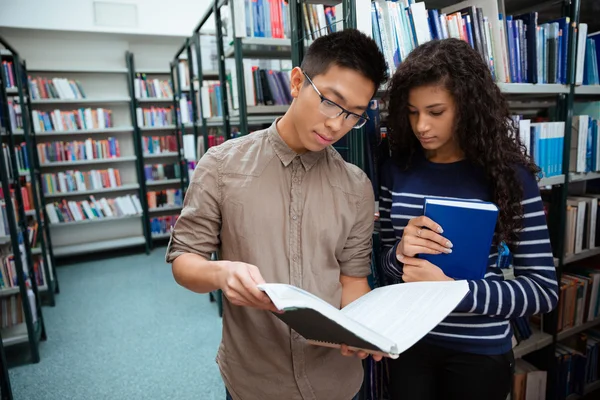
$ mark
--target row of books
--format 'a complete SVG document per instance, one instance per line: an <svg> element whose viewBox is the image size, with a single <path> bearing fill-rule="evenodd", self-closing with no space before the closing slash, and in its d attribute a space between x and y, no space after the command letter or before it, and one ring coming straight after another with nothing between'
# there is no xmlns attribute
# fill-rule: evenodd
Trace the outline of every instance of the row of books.
<svg viewBox="0 0 600 400"><path fill-rule="evenodd" d="M582 253L583 251L592 249L600 245L600 236L597 232L598 226L598 201L600 201L600 194L587 193L580 196L568 196L567 201L566 221L564 237L565 243L565 256Z"/></svg>
<svg viewBox="0 0 600 400"><path fill-rule="evenodd" d="M150 209L154 208L158 208L168 206L183 206L183 195L181 189L167 189L169 190L155 191L151 191L147 192L147 196L148 206Z"/></svg>
<svg viewBox="0 0 600 400"><path fill-rule="evenodd" d="M320 37L336 31L337 30L336 23L336 14L335 7L327 7L321 4L308 4L302 3L304 16L303 21L303 28L305 33L304 37L309 38L313 40Z"/></svg>
<svg viewBox="0 0 600 400"><path fill-rule="evenodd" d="M48 203L45 208L49 219L52 224L89 220L97 220L109 218L115 218L142 214L142 209L141 204L137 195L125 195L119 197L107 199L103 198L96 200L93 196L89 196L89 200L77 201L71 201L63 200L60 202Z"/></svg>
<svg viewBox="0 0 600 400"><path fill-rule="evenodd" d="M175 163L176 164L161 164L145 165L144 170L145 178L148 182L165 180L172 179L180 179L181 175L181 169L179 164Z"/></svg>
<svg viewBox="0 0 600 400"><path fill-rule="evenodd" d="M582 173L589 172L600 171L600 143L598 139L599 120L592 118L587 115L578 115L572 117L572 133L571 142L570 165L569 171L574 172Z"/></svg>
<svg viewBox="0 0 600 400"><path fill-rule="evenodd" d="M35 133L78 130L101 129L113 127L112 110L101 108L94 109L88 108L80 108L76 110L68 111L55 110L47 112L36 110L32 111L33 128Z"/></svg>
<svg viewBox="0 0 600 400"><path fill-rule="evenodd" d="M145 73L137 73L134 82L134 91L135 97L139 99L152 98L162 98L171 99L173 96L172 86L170 80L148 79Z"/></svg>
<svg viewBox="0 0 600 400"><path fill-rule="evenodd" d="M145 155L156 154L167 152L177 152L178 150L176 137L171 135L172 136L162 136L142 137L142 149Z"/></svg>
<svg viewBox="0 0 600 400"><path fill-rule="evenodd" d="M562 174L563 150L564 142L565 122L533 122L528 119L522 119L522 116L516 115L512 117L518 127L519 138L526 148L528 153L534 161L541 169L544 177L550 177Z"/></svg>
<svg viewBox="0 0 600 400"><path fill-rule="evenodd" d="M22 300L20 293L0 298L0 328L5 329L25 322ZM33 304L32 309L35 307L35 302L31 303L34 298L32 290L28 288L28 294L31 293L30 300L30 304Z"/></svg>
<svg viewBox="0 0 600 400"><path fill-rule="evenodd" d="M532 364L522 359L517 359L515 362L515 371L513 377L513 390L511 400L546 400L546 394L547 372L539 369Z"/></svg>
<svg viewBox="0 0 600 400"><path fill-rule="evenodd" d="M12 130L23 129L23 119L21 107L17 100L11 97L7 98L8 114L9 112L8 118L9 118ZM3 111L4 113L3 107L0 107L0 119L2 116Z"/></svg>
<svg viewBox="0 0 600 400"><path fill-rule="evenodd" d="M67 142L59 141L37 144L37 151L40 164L46 164L52 162L103 159L117 158L121 156L118 140L112 136L107 139L101 140L96 140L89 138L84 141L77 141Z"/></svg>
<svg viewBox="0 0 600 400"><path fill-rule="evenodd" d="M584 396L588 385L599 380L598 369L600 338L600 331L596 329L590 329L569 338L561 343L557 343L555 350L556 374L556 398L559 400L564 400L573 394Z"/></svg>
<svg viewBox="0 0 600 400"><path fill-rule="evenodd" d="M579 35L577 59L576 82L578 84L591 85L600 85L600 76L599 72L600 56L600 32L597 32L587 35L588 28L588 24L579 24Z"/></svg>
<svg viewBox="0 0 600 400"><path fill-rule="evenodd" d="M159 217L151 218L150 223L151 230L151 234L161 234L170 233L172 227L174 227L175 223L180 215L171 215L169 216L163 216Z"/></svg>
<svg viewBox="0 0 600 400"><path fill-rule="evenodd" d="M136 115L137 119L138 127L159 127L172 125L174 124L173 115L173 106L169 107L150 107L146 108L138 107L136 110Z"/></svg>
<svg viewBox="0 0 600 400"><path fill-rule="evenodd" d="M11 253L9 254L0 254L0 294L2 289L8 289L18 287L18 283L15 259L14 255ZM38 286L43 286L45 282L43 271L43 257L33 260L33 275ZM25 257L23 257L23 264L25 268L24 272L26 279L30 278L30 271L26 263Z"/></svg>
<svg viewBox="0 0 600 400"><path fill-rule="evenodd" d="M64 78L45 78L41 77L33 78L30 75L28 78L29 92L32 100L43 99L84 99L86 96L80 81Z"/></svg>
<svg viewBox="0 0 600 400"><path fill-rule="evenodd" d="M15 75L14 65L12 61L2 61L2 69L1 67L2 75L2 82L4 82L7 89L13 88L17 87Z"/></svg>
<svg viewBox="0 0 600 400"><path fill-rule="evenodd" d="M570 19L566 17L539 24L537 11L519 15L509 15L505 17L499 12L497 4L480 1L468 6L460 4L440 10L431 9L427 11L425 2L378 0L372 3L371 15L373 31L373 35L384 55L392 73L415 47L433 39L457 38L467 42L478 52L487 63L494 78L499 82L528 83L567 83L567 66Z"/></svg>
<svg viewBox="0 0 600 400"><path fill-rule="evenodd" d="M63 172L53 173L46 173L42 174L42 187L44 194L48 195L79 192L91 190L114 188L120 187L122 183L119 169L109 168L104 170L92 170L88 171L68 170Z"/></svg>
<svg viewBox="0 0 600 400"><path fill-rule="evenodd" d="M560 287L559 303L557 307L558 311L558 319L557 330L558 332L578 326L595 319L600 313L599 307L600 297L598 290L600 282L600 270L592 267L586 269L583 265L573 269L572 272L562 274L561 278Z"/></svg>
<svg viewBox="0 0 600 400"><path fill-rule="evenodd" d="M292 99L290 92L290 75L288 71L267 70L254 66L251 71L252 75L253 90L245 95L254 99L254 105L291 105Z"/></svg>
<svg viewBox="0 0 600 400"><path fill-rule="evenodd" d="M0 299L0 328L4 329L24 323L25 323L24 312L21 295L19 293L14 295L4 297ZM33 324L37 322L37 308L34 291L29 287L27 287L27 296L31 311L32 319Z"/></svg>
<svg viewBox="0 0 600 400"><path fill-rule="evenodd" d="M193 122L192 120L193 116L192 109L192 104L191 99L188 99L188 95L182 93L179 103L179 107L177 111L178 120L183 124L188 124Z"/></svg>
<svg viewBox="0 0 600 400"><path fill-rule="evenodd" d="M286 38L290 38L290 26L288 5L285 0L235 0L233 6L235 9L236 19L236 30L237 34L245 32L247 37Z"/></svg>
<svg viewBox="0 0 600 400"><path fill-rule="evenodd" d="M492 27L489 20L492 16L483 14L482 7L468 7L448 14L435 10L427 10L424 2L415 3L409 0L394 1L388 0L378 0L371 3L371 15L373 36L385 57L391 74L415 47L433 39L458 38L466 41L479 52L494 74L495 58L492 52L493 45L499 46L501 44L492 43Z"/></svg>
<svg viewBox="0 0 600 400"><path fill-rule="evenodd" d="M30 167L29 162L26 143L24 142L15 146L14 150L14 154L16 159L17 168L20 173L24 173L28 172ZM10 178L14 179L12 167L12 156L13 152L11 152L9 147L7 143L2 143L2 150L4 154L5 166L8 172Z"/></svg>

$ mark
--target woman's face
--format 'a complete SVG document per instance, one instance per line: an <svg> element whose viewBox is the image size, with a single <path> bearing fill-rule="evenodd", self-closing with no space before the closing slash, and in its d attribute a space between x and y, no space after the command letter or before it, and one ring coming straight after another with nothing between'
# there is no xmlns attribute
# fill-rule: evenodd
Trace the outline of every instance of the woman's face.
<svg viewBox="0 0 600 400"><path fill-rule="evenodd" d="M459 152L458 143L453 139L456 110L455 109L455 102L450 92L441 85L435 84L412 88L409 93L408 106L409 120L414 134L426 151L441 152L452 155L455 151Z"/></svg>

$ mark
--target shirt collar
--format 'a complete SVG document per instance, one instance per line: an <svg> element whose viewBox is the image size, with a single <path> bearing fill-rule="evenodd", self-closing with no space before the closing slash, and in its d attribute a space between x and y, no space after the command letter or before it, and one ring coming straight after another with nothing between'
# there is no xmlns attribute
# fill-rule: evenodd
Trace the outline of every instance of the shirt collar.
<svg viewBox="0 0 600 400"><path fill-rule="evenodd" d="M275 152L285 167L286 167L297 157L299 157L306 171L310 170L323 155L326 150L322 150L317 152L308 151L300 155L290 148L281 137L277 129L277 123L281 117L278 117L273 123L268 130L269 138Z"/></svg>

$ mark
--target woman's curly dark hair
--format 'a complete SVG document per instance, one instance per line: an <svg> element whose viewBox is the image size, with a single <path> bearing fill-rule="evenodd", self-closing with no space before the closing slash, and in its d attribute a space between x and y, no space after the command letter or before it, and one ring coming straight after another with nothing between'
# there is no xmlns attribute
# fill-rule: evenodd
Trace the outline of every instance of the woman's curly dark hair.
<svg viewBox="0 0 600 400"><path fill-rule="evenodd" d="M493 80L490 70L481 56L464 41L456 39L432 40L414 49L400 65L391 80L386 97L389 109L388 126L388 137L393 160L402 168L410 168L413 156L423 150L412 130L408 112L408 96L412 88L430 84L442 84L452 95L456 104L454 135L466 157L474 166L483 170L490 186L492 201L500 208L496 229L496 244L504 241L513 250L518 231L522 228L521 218L515 218L523 215L522 199L523 189L517 174L516 166L521 166L536 176L540 170L527 155L525 146L517 139L518 131L513 124L505 97Z"/></svg>

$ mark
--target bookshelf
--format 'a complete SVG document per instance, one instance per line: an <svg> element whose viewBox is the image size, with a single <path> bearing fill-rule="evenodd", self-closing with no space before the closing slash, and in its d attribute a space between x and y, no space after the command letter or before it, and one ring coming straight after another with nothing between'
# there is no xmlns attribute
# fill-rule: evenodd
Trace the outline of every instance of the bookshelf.
<svg viewBox="0 0 600 400"><path fill-rule="evenodd" d="M2 61L11 63L12 71L10 82L6 80L6 75L0 74L0 125L6 134L1 136L3 149L0 153L0 179L3 196L1 211L3 215L2 232L3 237L2 264L13 265L16 276L3 272L3 282L7 282L0 291L0 302L8 309L16 310L16 314L7 315L7 322L0 330L3 348L23 343L27 346L31 362L36 363L40 362L39 343L46 338L38 280L42 279L47 289L50 276L46 269L41 267L33 257L30 238L29 221L25 211L25 201L31 200L35 205L39 205L35 199L36 194L34 185L29 185L30 192L22 184L23 177L25 181L29 175L21 176L22 164L15 150L18 142L12 132L13 127L20 122L18 118L11 118L11 113L9 101L14 102L15 93L7 95L5 87L16 87L21 107L24 130L27 131L26 104L24 100L22 84L25 77L19 55L7 42L0 38L0 44L4 48L0 53ZM1 378L3 391L7 374L4 370ZM46 262L46 249L44 245L42 251ZM38 207L36 214L39 222L41 221ZM2 369L7 367L4 359ZM44 232L40 227L37 232Z"/></svg>
<svg viewBox="0 0 600 400"><path fill-rule="evenodd" d="M27 71L25 62L16 52L4 52L4 59L13 63L14 69L15 87L11 90L12 94L6 100L7 105L10 100L21 105L21 123L16 123L20 128L13 132L20 140L21 147L25 146L26 150L22 156L27 157L26 168L19 170L19 176L24 179L23 183L28 192L29 204L30 209L25 212L26 219L25 223L32 229L34 239L29 243L35 245L31 252L35 265L42 265L43 281L44 283L41 288L42 297L43 301L51 306L55 306L55 295L60 291L48 221L43 209L42 190L40 176L40 168L35 153L36 142L31 127L30 112L31 108L30 89L27 83ZM15 110L15 120L19 119ZM15 150L13 145L10 150Z"/></svg>
<svg viewBox="0 0 600 400"><path fill-rule="evenodd" d="M54 255L63 258L98 251L103 251L141 245L149 252L149 247L142 203L145 196L141 182L141 171L139 167L140 149L136 144L138 132L131 116L132 94L129 90L129 70L125 68L79 68L68 65L69 59L61 66L46 67L42 65L28 71L32 95L30 117L38 151L33 153L33 157L39 165L44 196L45 211L49 216ZM130 213L135 213L137 217L132 219ZM135 198L139 199L139 206L135 203ZM106 200L106 208L101 205Z"/></svg>
<svg viewBox="0 0 600 400"><path fill-rule="evenodd" d="M141 201L144 211L143 223L146 240L151 248L164 237L157 233L156 224L157 218L175 214L179 211L174 207L154 208L150 211L149 201L155 193L167 190L183 192L183 182L179 179L169 179L165 176L160 179L155 180L154 172L158 172L157 165L178 165L180 172L183 165L183 156L174 111L172 76L168 70L137 68L133 52L127 52L126 59L129 71L129 86L132 99L131 116L133 122L139 157L138 163L142 196Z"/></svg>

